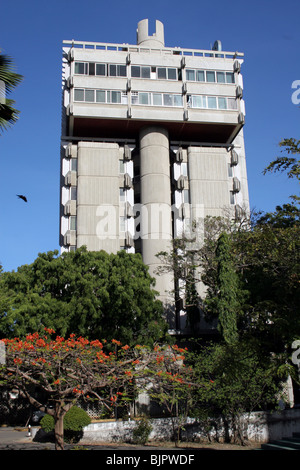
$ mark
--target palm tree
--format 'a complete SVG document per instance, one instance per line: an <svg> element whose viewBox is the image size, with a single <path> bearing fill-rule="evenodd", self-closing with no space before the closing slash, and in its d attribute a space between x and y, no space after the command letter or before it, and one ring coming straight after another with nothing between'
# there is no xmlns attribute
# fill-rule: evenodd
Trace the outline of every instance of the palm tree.
<svg viewBox="0 0 300 470"><path fill-rule="evenodd" d="M15 87L21 82L23 78L21 75L14 72L14 68L12 60L9 56L0 54L0 133L1 133L17 121L19 113L20 112L13 107L14 101L6 98L6 95L12 92Z"/></svg>

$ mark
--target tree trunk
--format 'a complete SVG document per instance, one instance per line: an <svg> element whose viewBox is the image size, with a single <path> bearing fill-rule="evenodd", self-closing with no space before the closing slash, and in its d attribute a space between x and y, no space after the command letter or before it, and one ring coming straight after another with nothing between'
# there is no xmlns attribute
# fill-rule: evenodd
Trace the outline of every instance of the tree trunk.
<svg viewBox="0 0 300 470"><path fill-rule="evenodd" d="M55 427L54 431L55 435L55 450L64 450L64 419L65 411L61 405L60 404L56 404L54 419L55 419Z"/></svg>

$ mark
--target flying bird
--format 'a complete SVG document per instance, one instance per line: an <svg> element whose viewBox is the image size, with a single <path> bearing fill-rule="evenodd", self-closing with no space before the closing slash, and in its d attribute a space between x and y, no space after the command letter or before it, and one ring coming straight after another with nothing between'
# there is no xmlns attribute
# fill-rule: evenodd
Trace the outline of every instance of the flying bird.
<svg viewBox="0 0 300 470"><path fill-rule="evenodd" d="M26 202L27 202L27 198L23 195L17 195L18 197Z"/></svg>

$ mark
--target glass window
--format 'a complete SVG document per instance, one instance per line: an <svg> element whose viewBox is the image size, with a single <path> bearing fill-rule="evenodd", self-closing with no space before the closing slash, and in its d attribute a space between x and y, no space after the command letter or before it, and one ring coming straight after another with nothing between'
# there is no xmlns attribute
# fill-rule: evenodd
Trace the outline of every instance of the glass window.
<svg viewBox="0 0 300 470"><path fill-rule="evenodd" d="M202 96L202 106L203 108L207 108L207 100L206 96Z"/></svg>
<svg viewBox="0 0 300 470"><path fill-rule="evenodd" d="M158 79L166 79L167 77L167 72L166 68L157 68L157 75Z"/></svg>
<svg viewBox="0 0 300 470"><path fill-rule="evenodd" d="M187 173L187 164L188 163L185 162L181 163L181 174L184 176L188 176Z"/></svg>
<svg viewBox="0 0 300 470"><path fill-rule="evenodd" d="M70 230L76 230L76 216L72 216L69 218L69 222Z"/></svg>
<svg viewBox="0 0 300 470"><path fill-rule="evenodd" d="M94 96L95 94L94 90L85 90L85 101L88 102L94 102L95 100Z"/></svg>
<svg viewBox="0 0 300 470"><path fill-rule="evenodd" d="M183 106L182 96L180 95L175 95L173 96L174 100L174 106Z"/></svg>
<svg viewBox="0 0 300 470"><path fill-rule="evenodd" d="M202 96L197 96L193 95L192 98L192 107L195 108L202 108Z"/></svg>
<svg viewBox="0 0 300 470"><path fill-rule="evenodd" d="M101 76L105 76L106 74L106 65L104 64L96 64L96 75Z"/></svg>
<svg viewBox="0 0 300 470"><path fill-rule="evenodd" d="M74 100L77 101L84 101L84 90L82 89L74 89Z"/></svg>
<svg viewBox="0 0 300 470"><path fill-rule="evenodd" d="M171 80L177 80L177 69L175 68L168 68L168 79Z"/></svg>
<svg viewBox="0 0 300 470"><path fill-rule="evenodd" d="M166 106L172 106L173 102L172 103L173 99L172 101L172 95L166 94L164 94L163 97L163 104Z"/></svg>
<svg viewBox="0 0 300 470"><path fill-rule="evenodd" d="M125 232L125 218L126 220L125 216L121 216L120 219L120 230L121 232Z"/></svg>
<svg viewBox="0 0 300 470"><path fill-rule="evenodd" d="M196 75L196 80L200 82L204 82L205 80L205 76L204 71L200 70L197 70Z"/></svg>
<svg viewBox="0 0 300 470"><path fill-rule="evenodd" d="M228 109L233 109L231 110L237 109L237 104L235 98L227 98Z"/></svg>
<svg viewBox="0 0 300 470"><path fill-rule="evenodd" d="M121 103L121 92L119 91L111 91L111 103Z"/></svg>
<svg viewBox="0 0 300 470"><path fill-rule="evenodd" d="M223 72L217 72L217 82L220 83L225 83L225 73Z"/></svg>
<svg viewBox="0 0 300 470"><path fill-rule="evenodd" d="M162 94L158 93L153 93L152 97L153 103L153 105L157 106L161 106L162 104Z"/></svg>
<svg viewBox="0 0 300 470"><path fill-rule="evenodd" d="M226 72L226 83L234 83L234 73L230 72Z"/></svg>
<svg viewBox="0 0 300 470"><path fill-rule="evenodd" d="M125 164L123 160L119 160L119 172L122 174L126 173L125 172Z"/></svg>
<svg viewBox="0 0 300 470"><path fill-rule="evenodd" d="M141 77L144 78L150 78L150 67L141 67Z"/></svg>
<svg viewBox="0 0 300 470"><path fill-rule="evenodd" d="M140 76L140 67L138 66L131 66L131 76L134 78L139 78Z"/></svg>
<svg viewBox="0 0 300 470"><path fill-rule="evenodd" d="M122 77L126 77L127 76L127 72L126 65L118 65L117 68L118 76Z"/></svg>
<svg viewBox="0 0 300 470"><path fill-rule="evenodd" d="M85 69L84 65L86 65L82 62L75 62L75 74L84 74Z"/></svg>
<svg viewBox="0 0 300 470"><path fill-rule="evenodd" d="M125 200L125 190L124 188L120 188L119 194L120 196L119 198L121 202L124 202Z"/></svg>
<svg viewBox="0 0 300 470"><path fill-rule="evenodd" d="M218 108L221 109L227 109L227 105L226 98L220 97L218 97Z"/></svg>
<svg viewBox="0 0 300 470"><path fill-rule="evenodd" d="M71 170L73 171L77 171L77 158L72 158L71 161Z"/></svg>
<svg viewBox="0 0 300 470"><path fill-rule="evenodd" d="M215 72L211 71L207 71L206 74L206 78L207 82L215 82Z"/></svg>
<svg viewBox="0 0 300 470"><path fill-rule="evenodd" d="M189 190L185 189L184 191L183 189L183 202L185 203L189 203Z"/></svg>
<svg viewBox="0 0 300 470"><path fill-rule="evenodd" d="M71 200L76 200L77 198L77 188L78 187L75 186L71 187L70 196Z"/></svg>
<svg viewBox="0 0 300 470"><path fill-rule="evenodd" d="M195 70L187 69L186 72L186 79L190 81L195 81Z"/></svg>
<svg viewBox="0 0 300 470"><path fill-rule="evenodd" d="M207 105L209 109L216 109L217 107L217 102L216 97L207 97Z"/></svg>
<svg viewBox="0 0 300 470"><path fill-rule="evenodd" d="M106 101L106 94L105 90L96 90L96 102L103 103L107 102Z"/></svg>
<svg viewBox="0 0 300 470"><path fill-rule="evenodd" d="M116 65L112 64L109 64L109 76L117 76L117 69Z"/></svg>
<svg viewBox="0 0 300 470"><path fill-rule="evenodd" d="M95 75L95 63L89 63L89 74L90 76Z"/></svg>
<svg viewBox="0 0 300 470"><path fill-rule="evenodd" d="M147 93L140 92L139 95L139 104L148 105L149 103L149 94Z"/></svg>

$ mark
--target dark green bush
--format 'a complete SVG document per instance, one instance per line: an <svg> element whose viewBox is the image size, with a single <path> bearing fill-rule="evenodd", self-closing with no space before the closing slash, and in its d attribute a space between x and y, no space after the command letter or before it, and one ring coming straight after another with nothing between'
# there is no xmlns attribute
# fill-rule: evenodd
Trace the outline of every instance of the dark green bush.
<svg viewBox="0 0 300 470"><path fill-rule="evenodd" d="M89 424L90 424L91 420L87 413L82 409L74 405L66 414L64 418L64 436L66 442L78 442L81 438L83 434L83 428ZM44 431L48 433L54 430L55 425L53 416L48 415L46 414L41 421L41 426Z"/></svg>

